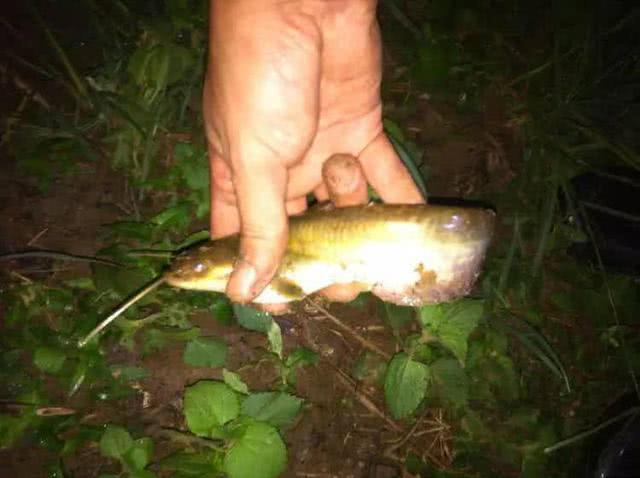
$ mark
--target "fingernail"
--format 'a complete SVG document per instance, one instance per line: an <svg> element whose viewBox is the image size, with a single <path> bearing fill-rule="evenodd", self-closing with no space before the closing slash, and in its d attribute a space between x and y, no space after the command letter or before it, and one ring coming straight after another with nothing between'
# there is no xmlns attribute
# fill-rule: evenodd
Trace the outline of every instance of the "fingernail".
<svg viewBox="0 0 640 478"><path fill-rule="evenodd" d="M255 267L247 261L243 260L237 260L230 282L233 286L233 290L229 291L233 298L245 302L253 300L255 293L257 273Z"/></svg>

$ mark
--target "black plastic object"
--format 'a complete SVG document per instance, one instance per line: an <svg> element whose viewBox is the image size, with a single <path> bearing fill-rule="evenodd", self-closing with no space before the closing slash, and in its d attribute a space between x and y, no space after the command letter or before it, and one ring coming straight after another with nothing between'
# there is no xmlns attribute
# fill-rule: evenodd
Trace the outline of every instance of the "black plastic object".
<svg viewBox="0 0 640 478"><path fill-rule="evenodd" d="M613 272L640 276L640 172L630 168L616 167L602 171L584 173L571 180L569 190L572 199L568 202L565 197L561 197L561 203L565 214L587 239L583 242L574 242L567 252L579 261L597 264L594 246L597 247L605 268Z"/></svg>
<svg viewBox="0 0 640 478"><path fill-rule="evenodd" d="M606 427L593 437L589 446L586 462L585 478L640 478L640 413L636 412ZM612 419L638 407L640 403L634 391L623 396L612 404L605 413L604 420Z"/></svg>

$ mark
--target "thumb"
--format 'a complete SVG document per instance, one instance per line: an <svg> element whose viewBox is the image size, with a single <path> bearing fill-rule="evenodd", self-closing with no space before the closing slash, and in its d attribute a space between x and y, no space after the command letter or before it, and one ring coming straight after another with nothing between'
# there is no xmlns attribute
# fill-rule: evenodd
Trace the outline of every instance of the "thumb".
<svg viewBox="0 0 640 478"><path fill-rule="evenodd" d="M249 165L237 163L233 170L233 179L240 219L240 246L238 260L229 280L226 293L232 301L240 303L251 302L260 293L273 277L284 254L288 235L288 229L285 199L287 172L285 167L274 162L254 162Z"/></svg>
<svg viewBox="0 0 640 478"><path fill-rule="evenodd" d="M367 183L359 161L354 156L347 154L334 154L323 164L322 175L331 202L337 207L344 207L362 204L366 204L368 197Z"/></svg>

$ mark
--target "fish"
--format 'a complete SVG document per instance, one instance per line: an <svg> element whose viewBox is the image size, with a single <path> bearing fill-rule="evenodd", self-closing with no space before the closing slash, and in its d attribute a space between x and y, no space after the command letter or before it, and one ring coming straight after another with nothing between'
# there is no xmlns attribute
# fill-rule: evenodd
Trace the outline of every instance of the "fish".
<svg viewBox="0 0 640 478"><path fill-rule="evenodd" d="M451 301L469 294L479 277L494 230L495 212L489 208L424 204L389 204L371 203L365 206L335 207L315 207L302 214L289 217L288 240L283 259L274 277L251 303L256 304L286 304L303 299L331 285L357 284L363 292L368 291L386 302L413 307ZM174 258L167 270L123 303L78 343L82 348L132 305L162 284L184 289L224 293L230 276L238 259L240 237L235 234L191 246Z"/></svg>
<svg viewBox="0 0 640 478"><path fill-rule="evenodd" d="M405 306L418 306L449 301L469 294L477 280L494 231L495 213L489 208L422 204L372 204L339 208L314 208L300 215L290 217L288 241L282 262L273 279L252 302L256 304L284 304L301 300L331 285L357 283L360 287L387 302ZM166 284L184 289L224 293L238 256L239 238L237 234L205 242L178 255L163 276Z"/></svg>

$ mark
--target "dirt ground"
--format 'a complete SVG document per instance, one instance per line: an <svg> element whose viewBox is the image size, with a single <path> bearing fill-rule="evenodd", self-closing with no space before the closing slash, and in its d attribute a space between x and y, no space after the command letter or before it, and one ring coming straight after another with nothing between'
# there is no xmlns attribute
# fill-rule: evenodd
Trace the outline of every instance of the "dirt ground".
<svg viewBox="0 0 640 478"><path fill-rule="evenodd" d="M394 430L360 402L370 399L380 410L384 410L381 394L373 387L355 383L346 378L362 352L361 346L346 332L337 328L321 314L302 311L279 318L283 331L286 350L305 345L321 355L319 365L306 368L298 374L297 394L306 400L307 406L300 419L286 434L290 465L287 477L317 476L389 477L397 475L397 469L379 456L392 440L400 438L403 432L401 424ZM113 203L122 189L122 182L109 173L99 176L100 165L83 163L77 176L55 180L48 194L42 195L28 178L21 177L15 168L9 168L0 180L0 215L3 225L1 237L2 253L34 248L90 255L101 248L100 225L116 220L122 214ZM143 366L149 376L139 384L140 394L121 411L111 405L103 403L104 409L91 409L95 422L111 421L152 430L161 427L184 427L180 401L185 386L204 378L220 378L219 370L197 369L184 364L182 356L183 344L176 343L144 359L138 354L115 348L109 351L112 360ZM223 337L229 346L228 369L238 370L253 390L268 389L277 379L273 366L266 363L255 369L243 369L243 364L254 361L267 344L264 336L236 326L224 326L206 316L193 319L205 335ZM332 307L332 311L361 336L393 354L394 341L388 329L383 326L376 314L375 303L364 308ZM0 453L0 467L8 473L27 474L31 477L47 476L42 464L50 456L39 448L25 447ZM67 462L68 469L74 477L94 477L108 470L96 447L83 450ZM67 270L51 271L51 261L47 259L29 259L6 263L1 266L32 277L56 276L82 271L83 265L70 264ZM168 453L173 448L160 446L159 453Z"/></svg>
<svg viewBox="0 0 640 478"><path fill-rule="evenodd" d="M357 382L350 378L353 367L365 351L357 336L376 345L389 356L395 352L395 340L390 329L382 324L375 301L364 306L332 305L329 312L352 330L347 331L321 311L302 310L278 319L282 327L286 349L304 346L319 352L321 359L316 366L306 367L298 374L296 393L307 402L300 419L285 433L289 454L289 467L284 477L330 478L390 478L403 475L398 461L409 449L443 465L451 459L451 430L440 410L428 410L406 441L412 425L394 422L385 415L381 389L370 382ZM77 172L73 176L57 175L46 195L40 192L33 180L21 174L11 159L4 157L0 184L0 254L36 248L90 256L105 245L101 236L101 226L122 217L127 194L124 180L102 163L80 160ZM437 196L474 197L482 192L497 190L514 175L508 159L518 154L498 103L489 98L484 115L459 117L453 108L436 108L427 100L421 100L417 112L408 123L415 142L426 148L425 166L430 194ZM185 387L203 378L220 378L218 370L197 369L184 364L182 357L183 344L177 343L147 357L117 348L109 350L110 359L145 367L149 376L139 383L139 394L125 404L94 404L90 411L96 421L112 421L141 429L152 434L161 427L184 427L180 400ZM266 337L235 326L223 326L205 315L193 319L206 335L223 337L229 346L228 369L237 370L253 390L268 389L275 382L274 368L267 363L255 368L242 367L266 348ZM0 453L0 468L5 476L20 475L35 478L47 476L44 464L51 457L41 448L26 445ZM64 464L75 478L95 477L110 470L95 446L83 449ZM67 270L52 271L49 259L29 259L0 264L2 268L41 278L82 272L87 265L70 263ZM174 449L165 439L157 438L156 460Z"/></svg>
<svg viewBox="0 0 640 478"><path fill-rule="evenodd" d="M355 335L373 343L392 356L395 342L390 329L383 325L374 301L363 307L331 305L330 313L353 330L353 334L339 327L321 311L302 311L279 318L287 350L303 345L314 350L322 357L317 365L305 368L298 374L297 393L307 404L303 415L286 433L290 465L285 477L336 477L389 478L401 475L401 469L391 457L401 457L409 449L427 454L433 462L445 464L450 458L450 428L439 410L430 410L422 420L423 432L430 428L438 431L420 434L405 443L401 442L411 427L382 416L384 407L381 390L372 383L356 382L348 377L364 350ZM103 246L100 233L101 225L114 221L123 215L118 203L125 200L123 180L99 163L82 162L76 176L55 178L48 194L41 194L31 180L22 176L14 166L5 160L7 167L0 180L1 253L33 248L63 251L90 256ZM429 188L437 196L467 196L492 185L486 180L491 172L490 167L502 166L498 142L480 128L461 126L465 139L453 141L442 139L450 136L453 122L444 120L444 115L425 104L422 111L422 128L416 139L428 145ZM152 433L160 427L184 427L180 401L185 386L204 378L221 378L218 370L197 369L184 364L182 357L183 344L176 343L146 358L117 349L110 350L111 358L142 366L148 371L148 377L139 383L140 392L137 399L130 401L125 410L91 410L98 418L141 427ZM201 316L194 319L205 335L223 337L229 346L228 369L238 370L253 390L268 389L277 378L273 367L268 363L256 368L243 368L243 364L254 361L266 344L265 336L234 326L223 326L210 318ZM0 453L0 467L10 474L27 472L31 477L46 476L36 463L47 456L36 447ZM95 447L85 449L67 461L68 470L76 477L92 477L108 470ZM29 267L46 268L48 260L38 259L30 262L16 261L4 266L29 271ZM174 448L165 444L158 447L158 455L169 453ZM85 266L70 264L72 269Z"/></svg>

